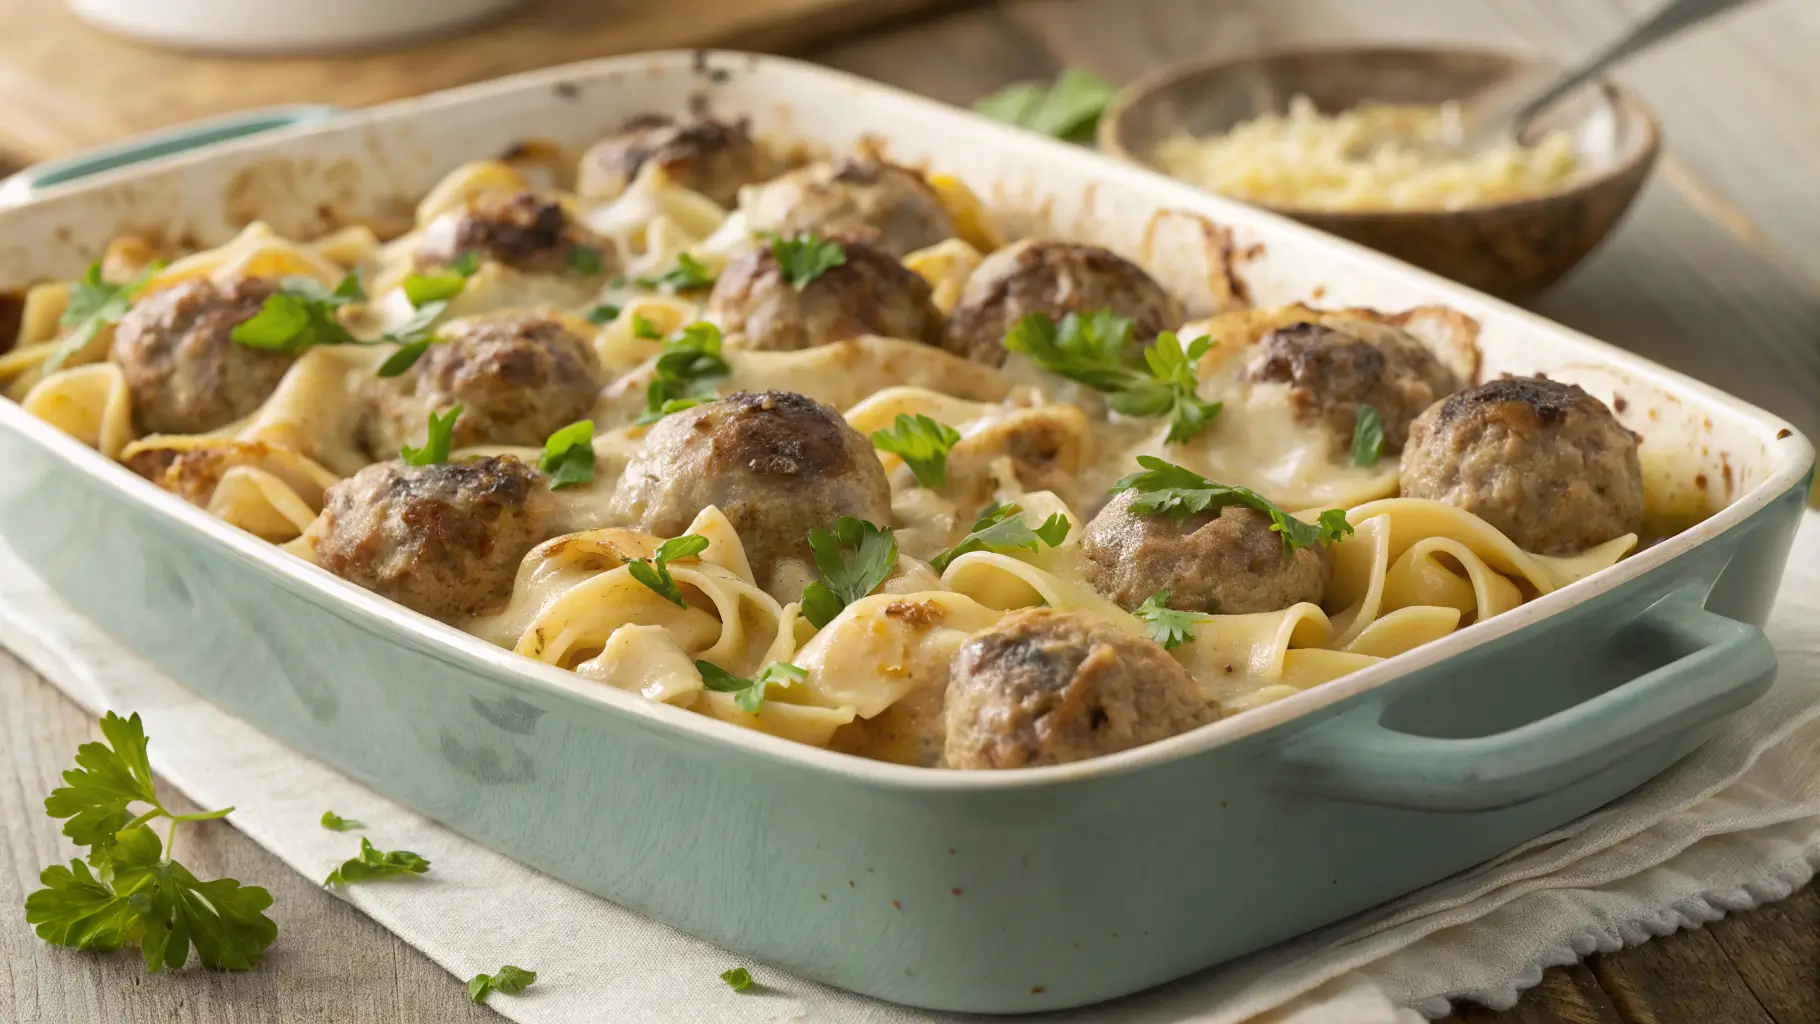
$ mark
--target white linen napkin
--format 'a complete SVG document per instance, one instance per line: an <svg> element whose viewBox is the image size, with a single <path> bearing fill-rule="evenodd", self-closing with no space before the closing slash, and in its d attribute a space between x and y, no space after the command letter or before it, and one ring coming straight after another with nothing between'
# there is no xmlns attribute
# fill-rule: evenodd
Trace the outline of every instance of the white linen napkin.
<svg viewBox="0 0 1820 1024"><path fill-rule="evenodd" d="M1355 918L1152 991L1096 1007L1038 1016L1045 1021L1122 1019L1165 1024L1401 1024L1445 1013L1454 999L1505 1008L1549 966L1616 949L1786 896L1809 880L1820 860L1820 760L1808 755L1820 745L1820 513L1805 517L1768 631L1782 659L1776 687L1702 749L1628 797L1485 865ZM0 541L0 641L88 710L139 711L146 721L153 767L165 780L205 807L237 806L229 821L308 878L319 879L353 852L354 841L317 824L324 808L362 820L378 846L416 850L433 861L433 871L409 883L347 887L342 896L462 979L509 961L539 971L537 984L520 996L494 998L488 1005L522 1024L609 1020L733 1022L801 1020L909 1024L970 1019L881 1003L756 965L495 854L302 756L202 700L108 638L62 603ZM742 963L767 987L762 995L735 993L717 979L722 970Z"/></svg>

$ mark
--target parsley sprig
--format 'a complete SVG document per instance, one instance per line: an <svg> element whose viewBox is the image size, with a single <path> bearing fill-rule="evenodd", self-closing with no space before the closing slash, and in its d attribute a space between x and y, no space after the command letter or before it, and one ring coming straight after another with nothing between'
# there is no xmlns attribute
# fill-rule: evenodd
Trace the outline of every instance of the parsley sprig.
<svg viewBox="0 0 1820 1024"><path fill-rule="evenodd" d="M152 261L131 281L121 285L113 285L102 278L100 263L91 263L82 279L72 284L65 309L58 323L68 331L41 366L45 375L59 370L67 360L84 349L105 326L116 323L129 311L132 301L151 279L167 265L162 261Z"/></svg>
<svg viewBox="0 0 1820 1024"><path fill-rule="evenodd" d="M876 449L896 454L904 459L921 485L927 488L939 488L947 482L947 454L962 436L955 430L924 414L901 414L896 415L892 428L873 432L871 439Z"/></svg>
<svg viewBox="0 0 1820 1024"><path fill-rule="evenodd" d="M722 355L722 334L717 326L704 320L683 327L677 335L666 341L664 351L656 360L653 377L647 388L647 407L635 422L641 425L651 424L672 413L714 400L716 396L715 385L730 376L731 368Z"/></svg>
<svg viewBox="0 0 1820 1024"><path fill-rule="evenodd" d="M716 279L708 267L690 253L684 252L678 254L676 265L661 275L654 277L640 277L634 282L640 287L654 290L662 289L673 293L677 292L705 290L713 286Z"/></svg>
<svg viewBox="0 0 1820 1024"><path fill-rule="evenodd" d="M1381 414L1370 404L1361 404L1358 408L1351 446L1352 461L1359 467L1373 467L1381 459L1384 441L1384 433Z"/></svg>
<svg viewBox="0 0 1820 1024"><path fill-rule="evenodd" d="M1171 592L1166 588L1157 592L1140 604L1133 614L1148 627L1151 638L1166 649L1172 649L1195 639L1194 625L1212 620L1212 616L1207 613L1172 609L1167 606Z"/></svg>
<svg viewBox="0 0 1820 1024"><path fill-rule="evenodd" d="M1108 403L1115 411L1134 416L1168 416L1171 421L1168 442L1181 444L1201 432L1221 410L1221 402L1199 399L1195 363L1213 346L1212 338L1204 336L1184 345L1173 332L1164 331L1140 353L1133 349L1131 320L1105 309L1086 315L1068 313L1059 324L1039 312L1025 315L1003 339L1006 350L1025 354L1045 370L1074 379L1108 395Z"/></svg>
<svg viewBox="0 0 1820 1024"><path fill-rule="evenodd" d="M340 321L338 312L341 307L366 299L358 271L352 271L330 290L311 278L294 276L283 279L278 290L264 300L258 312L232 329L229 336L232 341L252 348L295 356L316 345L350 344L359 342Z"/></svg>
<svg viewBox="0 0 1820 1024"><path fill-rule="evenodd" d="M974 105L975 111L992 118L1071 142L1092 144L1102 112L1117 92L1117 87L1085 71L1068 68L1049 84L1033 82L1018 83L979 99Z"/></svg>
<svg viewBox="0 0 1820 1024"><path fill-rule="evenodd" d="M762 705L768 687L772 685L788 686L806 679L807 671L791 663L775 662L766 665L752 680L737 676L707 661L698 660L695 665L702 676L704 687L711 691L734 693L737 706L750 713L757 713Z"/></svg>
<svg viewBox="0 0 1820 1024"><path fill-rule="evenodd" d="M1287 555L1300 548L1332 543L1354 531L1343 509L1329 509L1320 514L1316 523L1307 523L1293 516L1258 493L1243 487L1216 483L1189 470L1151 456L1139 456L1137 461L1144 469L1118 480L1109 491L1115 494L1128 490L1139 492L1128 508L1135 515L1168 515L1184 517L1233 505L1250 508L1266 514L1271 522L1271 530L1282 535Z"/></svg>
<svg viewBox="0 0 1820 1024"><path fill-rule="evenodd" d="M400 450L400 458L409 466L420 467L448 461L452 447L454 425L463 410L462 404L457 404L440 414L432 410L428 415L426 442L422 447L402 446Z"/></svg>
<svg viewBox="0 0 1820 1024"><path fill-rule="evenodd" d="M812 230L788 238L773 236L770 245L770 251L783 277L796 291L801 292L811 283L829 270L847 263L845 250L838 242L824 238Z"/></svg>
<svg viewBox="0 0 1820 1024"><path fill-rule="evenodd" d="M821 578L807 585L801 599L802 612L817 629L824 627L849 604L871 594L890 574L898 561L898 547L893 531L854 517L842 516L837 520L833 532L818 526L808 532L808 541Z"/></svg>
<svg viewBox="0 0 1820 1024"><path fill-rule="evenodd" d="M670 563L684 558L697 556L709 546L708 538L691 534L663 541L651 559L635 559L627 563L628 572L640 583L679 607L688 608L687 603L669 568Z"/></svg>
<svg viewBox="0 0 1820 1024"><path fill-rule="evenodd" d="M424 873L430 869L430 860L410 851L382 851L376 848L369 839L362 837L360 854L344 862L325 878L324 886L336 886Z"/></svg>
<svg viewBox="0 0 1820 1024"><path fill-rule="evenodd" d="M537 972L507 964L501 967L493 974L479 973L468 981L468 996L473 1003L484 1003L491 993L496 992L508 995L515 995L522 992L536 981Z"/></svg>
<svg viewBox="0 0 1820 1024"><path fill-rule="evenodd" d="M403 324L381 336L380 341L399 343L402 347L385 360L377 371L377 376L384 378L396 377L407 371L423 356L435 339L434 325L446 312L450 304L465 288L467 280L479 269L479 257L468 249L457 255L446 272L431 274L414 274L407 277L401 287L414 312Z"/></svg>
<svg viewBox="0 0 1820 1024"><path fill-rule="evenodd" d="M951 563L962 555L977 551L1008 553L1018 550L1040 551L1039 542L1052 548L1060 545L1069 533L1072 524L1062 513L1053 513L1039 526L1033 529L1024 522L1022 507L1014 503L1001 503L995 501L984 510L972 528L959 544L935 556L930 563L939 572L944 572Z"/></svg>
<svg viewBox="0 0 1820 1024"><path fill-rule="evenodd" d="M591 483L595 473L595 454L593 446L593 424L591 420L582 420L568 425L551 434L545 444L537 467L551 477L550 489L555 490Z"/></svg>
<svg viewBox="0 0 1820 1024"><path fill-rule="evenodd" d="M82 950L113 950L137 942L150 973L184 966L193 947L203 965L232 970L252 969L278 933L275 923L262 912L273 903L268 891L227 878L203 882L170 856L170 842L179 823L221 818L233 809L174 815L157 800L147 756L148 741L137 713L124 720L110 711L99 723L106 742L82 744L76 756L77 768L64 773L64 784L44 802L49 816L66 820L63 834L89 850L87 858L45 868L39 877L43 886L25 900L26 918L45 941ZM148 825L160 817L171 822L165 843ZM148 810L134 815L134 804L150 805Z"/></svg>

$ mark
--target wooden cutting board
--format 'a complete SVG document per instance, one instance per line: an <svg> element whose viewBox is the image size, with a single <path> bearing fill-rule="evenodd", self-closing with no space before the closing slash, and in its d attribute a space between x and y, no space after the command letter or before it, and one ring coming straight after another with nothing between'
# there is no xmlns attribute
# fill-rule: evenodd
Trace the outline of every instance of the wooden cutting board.
<svg viewBox="0 0 1820 1024"><path fill-rule="evenodd" d="M192 55L148 47L93 29L70 13L62 0L0 0L0 164L27 164L146 131L229 111L273 104L302 102L363 106L544 66L640 50L717 46L776 52L919 10L952 5L957 0L534 0L501 20L453 36L387 50L350 55L246 58Z"/></svg>

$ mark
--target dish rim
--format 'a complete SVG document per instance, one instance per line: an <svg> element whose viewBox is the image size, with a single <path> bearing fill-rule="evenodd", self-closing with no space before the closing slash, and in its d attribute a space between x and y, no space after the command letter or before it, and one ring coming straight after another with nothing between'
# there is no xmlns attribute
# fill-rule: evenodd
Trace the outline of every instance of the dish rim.
<svg viewBox="0 0 1820 1024"><path fill-rule="evenodd" d="M1778 417L1693 378L1492 297L1295 221L1286 215L1201 190L1147 167L1040 137L901 89L790 58L723 50L669 50L603 58L532 71L367 108L328 121L231 141L97 174L0 212L0 221L52 198L107 191L151 172L180 169L314 135L370 131L387 123L500 93L674 63L681 70L707 59L736 60L876 93L942 117L971 119L1001 134L1007 152L1048 152L1084 162L1100 178L1112 178L1157 196L1157 206L1205 216L1222 225L1245 223L1263 233L1296 235L1404 276L1439 302L1473 307L1556 336L1574 348L1577 362L1598 360L1706 408L1720 408L1776 441L1764 447L1776 466L1764 479L1701 522L1592 576L1377 664L1252 710L1137 748L1076 762L1006 771L965 771L894 764L802 744L654 701L519 655L374 594L230 525L31 415L16 402L0 399L0 423L122 499L182 529L193 530L317 607L367 632L502 683L559 698L592 701L641 725L698 743L705 737L774 763L827 772L873 787L928 792L973 793L1045 788L1161 767L1283 725L1496 640L1631 582L1740 525L1797 484L1815 461L1810 439Z"/></svg>
<svg viewBox="0 0 1820 1024"><path fill-rule="evenodd" d="M1660 158L1662 131L1655 112L1630 90L1604 76L1593 80L1615 106L1634 114L1645 131L1645 138L1633 157L1609 162L1586 176L1570 175L1561 185L1543 192L1504 200L1475 202L1457 207L1427 206L1405 208L1341 209L1256 202L1218 193L1168 173L1123 143L1118 128L1135 105L1179 81L1243 65L1289 58L1315 58L1335 54L1445 54L1497 59L1536 69L1559 68L1558 64L1524 52L1489 47L1388 44L1290 46L1239 57L1210 57L1190 59L1150 71L1122 87L1104 111L1095 140L1105 151L1178 182L1295 219L1319 218L1342 224L1394 218L1414 219L1497 214L1521 216L1527 210L1609 186L1625 176L1653 165Z"/></svg>

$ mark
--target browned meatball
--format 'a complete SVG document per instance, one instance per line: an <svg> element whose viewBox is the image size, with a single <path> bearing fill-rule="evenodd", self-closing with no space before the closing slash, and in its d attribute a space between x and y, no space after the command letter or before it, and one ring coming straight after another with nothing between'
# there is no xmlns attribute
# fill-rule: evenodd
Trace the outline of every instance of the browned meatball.
<svg viewBox="0 0 1820 1024"><path fill-rule="evenodd" d="M845 156L832 161L812 164L779 177L759 189L747 211L753 229L791 235L806 231L867 239L897 258L955 236L953 217L919 172L891 163L858 156Z"/></svg>
<svg viewBox="0 0 1820 1024"><path fill-rule="evenodd" d="M1023 316L1036 312L1058 322L1069 313L1088 314L1105 309L1132 320L1134 342L1147 343L1162 331L1180 327L1186 315L1182 303L1135 264L1100 246L1050 239L1025 239L991 253L969 276L949 320L944 347L957 354L995 367L1005 361L1002 339Z"/></svg>
<svg viewBox="0 0 1820 1024"><path fill-rule="evenodd" d="M1369 404L1379 413L1383 428L1383 453L1395 455L1403 449L1412 420L1435 401L1454 392L1465 384L1420 341L1396 326L1364 320L1346 322L1344 329L1309 322L1297 323L1271 331L1254 346L1246 370L1252 382L1291 384L1290 398L1298 420L1326 428L1336 455L1350 448L1360 407Z"/></svg>
<svg viewBox="0 0 1820 1024"><path fill-rule="evenodd" d="M1451 502L1487 521L1526 551L1551 555L1572 554L1642 528L1644 505L1637 436L1622 426L1605 404L1574 385L1536 378L1503 378L1455 394L1429 408L1414 423L1401 461L1400 486L1403 496Z"/></svg>
<svg viewBox="0 0 1820 1024"><path fill-rule="evenodd" d="M109 357L122 371L130 391L135 425L141 433L195 434L219 428L253 413L275 389L296 356L253 348L231 341L230 331L259 312L265 300L278 291L277 283L263 278L237 277L222 285L206 279L191 279L153 293L134 305L117 324Z"/></svg>
<svg viewBox="0 0 1820 1024"><path fill-rule="evenodd" d="M1218 718L1217 712L1198 692L1185 669L1157 644L1078 612L1035 609L1016 612L966 641L952 658L946 696L944 762L950 768L1014 768L1064 763L1112 753L1164 739Z"/></svg>
<svg viewBox="0 0 1820 1024"><path fill-rule="evenodd" d="M859 240L837 240L846 262L825 271L798 290L784 275L770 245L759 245L732 262L720 276L709 299L708 312L727 331L727 347L770 350L797 350L869 335L940 343L942 317L932 302L932 290L927 282L888 253Z"/></svg>
<svg viewBox="0 0 1820 1024"><path fill-rule="evenodd" d="M1178 610L1222 614L1244 614L1280 610L1302 602L1320 603L1331 574L1331 555L1321 544L1286 553L1282 535L1271 530L1267 514L1235 505L1190 516L1136 515L1129 510L1137 492L1121 492L1088 523L1081 540L1084 579L1097 590L1130 611L1161 590L1169 590L1167 606Z"/></svg>
<svg viewBox="0 0 1820 1024"><path fill-rule="evenodd" d="M375 458L392 458L404 444L422 444L429 414L461 403L463 410L454 427L454 447L482 444L540 446L551 433L572 422L586 418L605 381L602 368L590 341L570 331L559 321L528 309L450 323L412 367L397 377L375 379L369 387L370 404L363 425L363 441Z"/></svg>
<svg viewBox="0 0 1820 1024"><path fill-rule="evenodd" d="M829 526L844 515L883 525L890 521L890 492L883 469L870 443L832 409L794 392L737 393L723 400L671 414L652 427L622 477L611 507L615 519L665 539L681 534L699 512L710 505L718 507L737 530L760 586L769 586L781 561L794 558L808 564L807 533L812 526Z"/></svg>
<svg viewBox="0 0 1820 1024"><path fill-rule="evenodd" d="M530 191L511 193L484 193L470 200L463 208L443 214L426 227L414 260L420 267L446 266L467 251L527 274L595 276L614 271L615 251L612 242L573 220L559 201Z"/></svg>
<svg viewBox="0 0 1820 1024"><path fill-rule="evenodd" d="M445 623L489 610L509 598L517 568L524 555L550 535L549 491L538 472L514 458L490 458L413 467L396 460L374 464L327 490L323 512L308 532L319 564L342 578Z"/></svg>
<svg viewBox="0 0 1820 1024"><path fill-rule="evenodd" d="M729 208L735 205L739 188L774 178L782 169L781 163L771 151L752 137L745 119L730 123L700 115L681 122L662 114L644 114L628 120L621 128L594 144L581 158L578 192L592 198L610 199L621 194L647 163L660 167L672 180Z"/></svg>

